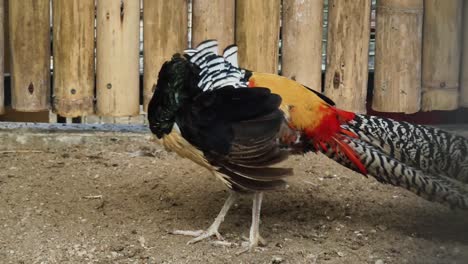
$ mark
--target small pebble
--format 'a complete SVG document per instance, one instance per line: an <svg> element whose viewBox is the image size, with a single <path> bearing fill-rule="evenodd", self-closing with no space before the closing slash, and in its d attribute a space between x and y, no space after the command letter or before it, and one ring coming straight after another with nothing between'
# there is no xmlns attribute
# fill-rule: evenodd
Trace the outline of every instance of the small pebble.
<svg viewBox="0 0 468 264"><path fill-rule="evenodd" d="M387 229L387 227L383 225L378 225L377 228L381 231L386 231Z"/></svg>
<svg viewBox="0 0 468 264"><path fill-rule="evenodd" d="M284 259L280 257L276 256L273 256L271 263L274 264L279 264L284 262Z"/></svg>
<svg viewBox="0 0 468 264"><path fill-rule="evenodd" d="M384 264L384 261L380 259L379 259L375 261L375 264Z"/></svg>

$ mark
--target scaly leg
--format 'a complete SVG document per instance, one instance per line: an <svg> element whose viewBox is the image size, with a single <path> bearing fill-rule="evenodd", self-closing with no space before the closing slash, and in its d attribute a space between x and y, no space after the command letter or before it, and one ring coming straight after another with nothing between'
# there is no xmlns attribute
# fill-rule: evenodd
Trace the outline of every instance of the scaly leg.
<svg viewBox="0 0 468 264"><path fill-rule="evenodd" d="M249 251L251 251L260 245L264 245L266 244L264 239L260 236L259 232L260 218L261 207L263 195L263 192L256 192L254 195L253 199L252 214L252 222L250 230L249 241L244 245L244 249L237 253L240 254Z"/></svg>
<svg viewBox="0 0 468 264"><path fill-rule="evenodd" d="M195 243L208 238L215 235L219 241L224 239L218 231L219 227L224 220L225 217L230 208L238 198L238 194L233 191L230 191L230 195L225 202L221 210L210 227L206 231L202 230L193 231L181 230L176 230L171 233L178 235L183 235L194 236L195 238L190 240L187 244Z"/></svg>

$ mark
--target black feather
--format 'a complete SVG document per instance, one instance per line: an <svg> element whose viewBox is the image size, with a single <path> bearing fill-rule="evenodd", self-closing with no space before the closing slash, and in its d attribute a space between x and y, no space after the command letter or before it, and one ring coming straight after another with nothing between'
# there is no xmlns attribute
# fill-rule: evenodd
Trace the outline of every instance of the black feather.
<svg viewBox="0 0 468 264"><path fill-rule="evenodd" d="M169 134L171 132L177 112L181 106L201 92L197 87L196 78L198 75L198 70L185 59L178 54L175 54L171 60L164 63L158 75L158 81L152 98L148 106L148 119L151 131L160 138L165 134Z"/></svg>
<svg viewBox="0 0 468 264"><path fill-rule="evenodd" d="M197 95L192 103L188 103L177 112L176 121L184 138L203 152L208 161L216 167L220 173L228 175L234 189L246 191L275 189L284 186L283 178L292 174L292 170L287 168L274 168L268 167L283 161L288 157L288 151L280 149L279 143L277 139L284 120L283 114L278 108L282 99L277 95L264 88L241 88L225 87Z"/></svg>
<svg viewBox="0 0 468 264"><path fill-rule="evenodd" d="M207 154L226 155L229 153L234 136L234 127L239 126L241 122L244 122L268 115L278 110L281 99L278 95L271 93L268 89L262 88L255 89L226 87L212 91L203 93L196 97L194 101L190 104L186 104L177 115L176 120L184 138ZM277 119L268 121L260 119L258 121L264 125L269 122L275 127L277 132L279 129L280 123ZM250 125L244 125L245 132L254 133L254 126L257 130L261 126L255 126L255 122L251 121ZM268 126L263 129L271 130L272 126ZM252 138L249 134L241 136ZM255 131L257 134L262 131Z"/></svg>
<svg viewBox="0 0 468 264"><path fill-rule="evenodd" d="M304 85L303 86L305 87L327 103L332 106L335 106L336 105L334 101L328 97L321 93L308 87Z"/></svg>

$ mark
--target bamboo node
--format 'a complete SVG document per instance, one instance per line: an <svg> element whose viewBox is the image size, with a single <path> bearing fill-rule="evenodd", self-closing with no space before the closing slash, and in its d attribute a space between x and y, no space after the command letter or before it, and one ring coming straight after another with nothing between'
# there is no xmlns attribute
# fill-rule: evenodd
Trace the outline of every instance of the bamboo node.
<svg viewBox="0 0 468 264"><path fill-rule="evenodd" d="M340 88L339 87L340 81L341 77L340 79L340 74L337 70L334 75L333 82L333 87L336 89Z"/></svg>
<svg viewBox="0 0 468 264"><path fill-rule="evenodd" d="M28 87L28 92L32 95L34 91L34 86L32 82L31 82Z"/></svg>
<svg viewBox="0 0 468 264"><path fill-rule="evenodd" d="M457 90L459 89L459 85L458 81L454 82L439 80L441 81L434 80L432 81L424 81L423 84L423 90L438 89L446 89Z"/></svg>
<svg viewBox="0 0 468 264"><path fill-rule="evenodd" d="M124 17L124 13L125 5L123 0L121 0L120 9L120 18L121 22L123 21Z"/></svg>

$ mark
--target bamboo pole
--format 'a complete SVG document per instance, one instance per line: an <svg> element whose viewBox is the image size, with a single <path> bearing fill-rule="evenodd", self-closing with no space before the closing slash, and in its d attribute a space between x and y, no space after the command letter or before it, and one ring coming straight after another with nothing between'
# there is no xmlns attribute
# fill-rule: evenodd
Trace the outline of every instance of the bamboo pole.
<svg viewBox="0 0 468 264"><path fill-rule="evenodd" d="M164 62L170 59L173 54L177 52L182 52L187 46L187 0L145 0L144 3L144 57L144 110L147 111L147 107L155 89L159 70Z"/></svg>
<svg viewBox="0 0 468 264"><path fill-rule="evenodd" d="M97 3L97 62L96 73L97 93L96 97L97 101L97 114L104 116L133 116L139 114L139 26L140 8L139 1L131 0L123 0L119 1L109 0L99 0Z"/></svg>
<svg viewBox="0 0 468 264"><path fill-rule="evenodd" d="M421 64L423 0L379 0L377 3L377 19L376 44L374 93L372 106L374 110L385 112L395 112L414 113L420 111L421 89Z"/></svg>
<svg viewBox="0 0 468 264"><path fill-rule="evenodd" d="M283 0L282 54L282 74L289 78L294 79L311 88L321 92L322 58L323 18L323 0L311 0L307 1L297 0Z"/></svg>
<svg viewBox="0 0 468 264"><path fill-rule="evenodd" d="M236 0L236 41L239 48L239 62L241 67L260 72L264 72L277 73L278 69L278 52L280 12L280 0Z"/></svg>
<svg viewBox="0 0 468 264"><path fill-rule="evenodd" d="M94 0L53 0L53 14L54 28L53 32L54 54L54 98L53 102L54 110L58 115L65 117L74 117L92 114L94 108L93 104L94 100L94 13L95 9Z"/></svg>
<svg viewBox="0 0 468 264"><path fill-rule="evenodd" d="M468 2L464 2L463 9L463 28L462 32L463 32L462 60L460 84L461 87L460 106L464 107L468 107Z"/></svg>
<svg viewBox="0 0 468 264"><path fill-rule="evenodd" d="M461 50L461 40L462 8L463 0L457 0L443 1L437 0L424 0L423 46L422 69L422 111L439 110L453 110L458 108L459 96L459 82Z"/></svg>
<svg viewBox="0 0 468 264"><path fill-rule="evenodd" d="M339 107L352 111L360 113L366 113L366 103L368 72L368 52L370 33L370 26L371 0L342 1L338 0L329 0L327 55L327 62L325 80L325 94L335 101Z"/></svg>
<svg viewBox="0 0 468 264"><path fill-rule="evenodd" d="M234 43L235 7L235 0L193 0L192 25L192 46L194 47L206 39L217 39L219 44L220 49L224 49L225 47Z"/></svg>
<svg viewBox="0 0 468 264"><path fill-rule="evenodd" d="M18 111L31 112L35 112L48 109L50 102L50 11L49 0L23 0L21 1L9 1L9 23L10 41L9 43L11 52L12 96L12 108Z"/></svg>
<svg viewBox="0 0 468 264"><path fill-rule="evenodd" d="M4 49L3 55L4 57L4 61L3 65L5 74L11 74L10 67L11 58L10 54L9 35L9 0L4 0L4 19L3 17L4 25L3 29L4 31L4 37L3 41Z"/></svg>
<svg viewBox="0 0 468 264"><path fill-rule="evenodd" d="M1 75L0 84L0 115L4 114L5 110L4 99L4 19L5 15L4 0L0 0L0 77Z"/></svg>

